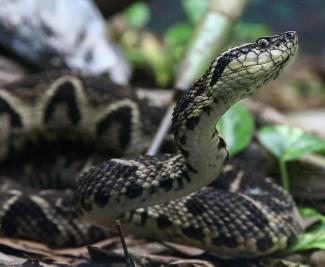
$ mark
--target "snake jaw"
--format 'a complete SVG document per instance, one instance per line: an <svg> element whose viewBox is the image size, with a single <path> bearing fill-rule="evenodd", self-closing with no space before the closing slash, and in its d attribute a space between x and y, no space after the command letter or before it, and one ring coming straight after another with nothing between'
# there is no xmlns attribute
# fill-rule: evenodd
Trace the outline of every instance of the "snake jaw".
<svg viewBox="0 0 325 267"><path fill-rule="evenodd" d="M215 99L223 99L226 95L229 102L235 102L250 95L265 84L277 78L279 74L285 67L296 55L298 48L298 38L296 32L291 31L272 36L259 38L255 42L235 47L230 49L217 58L210 68L208 77L210 77L210 85L213 89L211 92Z"/></svg>
<svg viewBox="0 0 325 267"><path fill-rule="evenodd" d="M240 48L241 51L245 50L249 45L250 47L250 52L245 54L244 52L241 56L241 61L240 58L236 58L243 65L241 66L247 67L256 65L256 60L258 65L262 65L265 69L263 70L266 72L272 72L275 67L279 67L283 68L286 64L289 58L293 57L296 53L298 48L298 40L297 36L295 32L287 32L281 34L270 37L263 37L256 40L255 42L245 46L246 48ZM268 46L266 47L264 46L260 47L261 40L264 40L268 42ZM269 65L263 65L267 63ZM273 65L269 63L275 64Z"/></svg>

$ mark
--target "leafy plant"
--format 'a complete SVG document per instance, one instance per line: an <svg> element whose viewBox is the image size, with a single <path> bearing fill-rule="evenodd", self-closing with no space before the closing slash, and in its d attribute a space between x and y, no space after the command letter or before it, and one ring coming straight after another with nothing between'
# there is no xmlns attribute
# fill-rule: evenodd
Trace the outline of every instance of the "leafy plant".
<svg viewBox="0 0 325 267"><path fill-rule="evenodd" d="M210 0L203 0L199 1L193 0L182 0L181 3L186 17L183 21L170 26L165 32L161 38L143 28L148 24L151 16L149 6L144 2L138 2L127 8L123 14L128 23L128 30L122 42L126 51L126 53L131 62L140 67L149 66L153 72L155 80L157 86L162 87L170 86L175 76L179 71L179 67L185 48L187 48L192 36L194 30L200 19L204 13L209 8ZM254 39L258 36L267 35L270 31L266 26L258 24L246 23L239 23L233 35L236 38L234 42L236 44ZM151 51L144 51L149 48ZM198 65L198 69L203 66Z"/></svg>
<svg viewBox="0 0 325 267"><path fill-rule="evenodd" d="M210 0L202 0L198 1L196 0L182 0L182 3L181 1L184 10L190 22L193 24L197 23L200 18L207 9L209 4Z"/></svg>
<svg viewBox="0 0 325 267"><path fill-rule="evenodd" d="M266 147L278 160L279 164L283 187L287 190L289 189L289 179L286 164L287 161L294 160L300 158L302 155L313 152L318 151L324 148L325 142L316 136L309 134L305 133L302 129L285 125L277 125L275 126L267 126L260 129L258 133L258 138L262 145Z"/></svg>
<svg viewBox="0 0 325 267"><path fill-rule="evenodd" d="M243 104L237 103L223 115L219 122L218 121L217 127L220 132L224 138L227 144L230 155L233 155L239 152L247 146L250 142L252 138L254 129L254 119L251 113L247 109Z"/></svg>
<svg viewBox="0 0 325 267"><path fill-rule="evenodd" d="M294 244L288 248L288 253L292 253L302 251L313 249L325 249L325 216L322 215L317 211L313 209L309 208L300 208L300 213L305 217L315 216L319 217L320 221L320 223L316 225L315 225L305 232L299 235L298 238Z"/></svg>
<svg viewBox="0 0 325 267"><path fill-rule="evenodd" d="M138 28L137 29L144 27L147 24L150 19L150 11L148 5L143 2L137 2L126 9L125 13L124 13L127 19L129 24L134 28Z"/></svg>
<svg viewBox="0 0 325 267"><path fill-rule="evenodd" d="M240 21L235 25L232 42L235 44L249 42L252 40L259 38L262 36L272 35L272 31L270 27L264 24L259 24Z"/></svg>
<svg viewBox="0 0 325 267"><path fill-rule="evenodd" d="M178 64L180 61L184 50L191 37L193 30L192 26L188 23L183 22L185 23L178 23L172 26L165 32L164 37L164 41L166 48L166 53L170 59L171 66L174 71L175 74L178 68Z"/></svg>

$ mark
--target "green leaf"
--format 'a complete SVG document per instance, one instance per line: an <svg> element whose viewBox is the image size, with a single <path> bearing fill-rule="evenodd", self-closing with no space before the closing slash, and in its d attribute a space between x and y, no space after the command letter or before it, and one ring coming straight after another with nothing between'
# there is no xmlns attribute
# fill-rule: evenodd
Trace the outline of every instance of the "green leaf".
<svg viewBox="0 0 325 267"><path fill-rule="evenodd" d="M187 23L178 23L168 28L168 29L165 33L164 37L166 44L166 45L171 46L183 45L187 43L191 36L192 32L192 27Z"/></svg>
<svg viewBox="0 0 325 267"><path fill-rule="evenodd" d="M132 5L128 8L126 10L124 13L127 19L131 26L132 26L135 28L141 28L145 26L148 22L150 18L150 11L147 5L143 2L138 2Z"/></svg>
<svg viewBox="0 0 325 267"><path fill-rule="evenodd" d="M182 0L182 5L186 14L188 18L192 24L196 24L206 10L207 10L210 0Z"/></svg>
<svg viewBox="0 0 325 267"><path fill-rule="evenodd" d="M237 103L230 109L225 113L218 123L217 127L224 138L227 144L230 155L233 155L239 152L249 144L252 138L254 129L254 119L251 113L247 109L246 107L239 103Z"/></svg>
<svg viewBox="0 0 325 267"><path fill-rule="evenodd" d="M288 248L288 252L291 253L295 252L308 250L313 249L325 249L325 218L323 215L321 218L321 224L314 227L310 230L305 232L298 236L297 240L296 241L293 245Z"/></svg>
<svg viewBox="0 0 325 267"><path fill-rule="evenodd" d="M315 209L308 207L299 207L299 213L304 217L319 216L321 217L322 215Z"/></svg>
<svg viewBox="0 0 325 267"><path fill-rule="evenodd" d="M190 24L186 23L178 23L169 28L168 29L165 33L164 38L164 42L166 46L167 50L166 56L170 57L169 63L170 61L170 69L172 69L174 73L177 71L179 64L180 61L184 51L184 49L189 41L190 38L193 30Z"/></svg>
<svg viewBox="0 0 325 267"><path fill-rule="evenodd" d="M233 36L232 40L236 43L242 43L250 41L248 40L253 40L263 36L271 35L272 34L272 30L271 29L268 25L264 24L252 23L240 21L235 25L234 29L234 33L231 35Z"/></svg>
<svg viewBox="0 0 325 267"><path fill-rule="evenodd" d="M297 240L288 248L287 253L293 253L301 251L304 251L312 249L325 249L325 216L321 215L317 210L307 207L299 207L299 211L302 216L305 217L319 217L320 221L320 223L311 227L306 231L298 236Z"/></svg>
<svg viewBox="0 0 325 267"><path fill-rule="evenodd" d="M285 161L294 160L300 158L302 155L313 152L318 151L324 147L325 142L316 136L309 134L305 133L302 129L288 126L286 125L278 125L274 126L267 126L260 129L258 133L258 137L260 142L274 155L278 158Z"/></svg>
<svg viewBox="0 0 325 267"><path fill-rule="evenodd" d="M285 162L288 161L297 159L301 157L302 155L313 152L318 151L324 147L324 141L317 137L313 135L305 133L302 129L285 125L278 125L274 126L267 126L260 129L258 133L258 138L261 143L274 155L279 159L280 170L281 174L282 182L283 187L287 190L289 189L289 180L286 166Z"/></svg>

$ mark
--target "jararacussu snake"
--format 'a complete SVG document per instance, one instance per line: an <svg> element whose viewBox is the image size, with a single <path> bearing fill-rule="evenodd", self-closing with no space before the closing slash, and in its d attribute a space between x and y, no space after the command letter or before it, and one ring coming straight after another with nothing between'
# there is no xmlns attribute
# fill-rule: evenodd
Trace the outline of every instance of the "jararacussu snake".
<svg viewBox="0 0 325 267"><path fill-rule="evenodd" d="M79 177L75 197L79 205L79 210L93 223L112 228L116 219L120 219L128 232L140 236L183 243L201 247L223 258L260 256L285 248L301 230L299 218L292 198L268 178L263 181L253 181L257 176L252 173L250 179L244 179L243 171L236 165L229 164L223 165L228 156L225 143L216 130L215 123L229 107L239 100L253 93L257 88L274 79L296 53L298 44L296 32L286 32L278 35L260 38L255 42L230 49L214 60L210 68L189 90L179 101L174 111L173 128L180 154L113 159L93 167L88 167L103 158L87 161L87 155L95 149L102 151L104 155L109 151L116 155L140 153L139 143L144 140L149 142L150 122L153 118L142 119L142 114L150 113L134 95L122 88L107 91L103 89L107 84L100 84L67 75L55 77L51 86L44 89L39 81L13 85L0 90L1 157L5 171L1 177L1 200L3 204L0 210L1 234L36 239L55 246L70 246L99 240L105 236L105 231L89 224L80 222L77 213L73 210L72 190L60 192L53 190L26 189L21 185L6 178L23 174L28 178L19 179L29 183L35 178L29 174L29 168L39 169L40 175L36 187L43 181L42 176L55 176L61 164L42 166L42 160L54 157L48 153L48 147L41 147L37 161L16 169L18 159L28 162L30 155L29 147L33 149L40 143L52 144L51 148L60 153L60 143L85 147L84 153L78 152L84 160L77 166L72 167L74 173L87 169ZM67 182L73 184L74 178L64 173L65 178L69 178L68 182L60 180L58 187L64 187ZM73 153L65 156L73 159L77 155Z"/></svg>

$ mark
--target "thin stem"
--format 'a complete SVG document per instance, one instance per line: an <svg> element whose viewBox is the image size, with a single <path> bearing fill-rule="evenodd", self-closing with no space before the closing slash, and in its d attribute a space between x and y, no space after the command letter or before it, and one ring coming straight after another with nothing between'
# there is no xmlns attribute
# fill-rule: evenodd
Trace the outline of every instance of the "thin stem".
<svg viewBox="0 0 325 267"><path fill-rule="evenodd" d="M125 257L126 261L126 263L127 267L135 267L135 265L133 261L128 252L128 251L125 240L123 232L120 221L118 220L117 219L115 223L120 237L121 242Z"/></svg>
<svg viewBox="0 0 325 267"><path fill-rule="evenodd" d="M288 191L289 191L289 178L286 164L285 160L279 159L279 164L281 176L282 185L285 190Z"/></svg>
<svg viewBox="0 0 325 267"><path fill-rule="evenodd" d="M172 121L172 115L175 104L172 104L168 109L166 112L164 117L162 121L151 145L148 151L147 150L147 155L152 155L150 156L156 155L164 139L170 128Z"/></svg>

